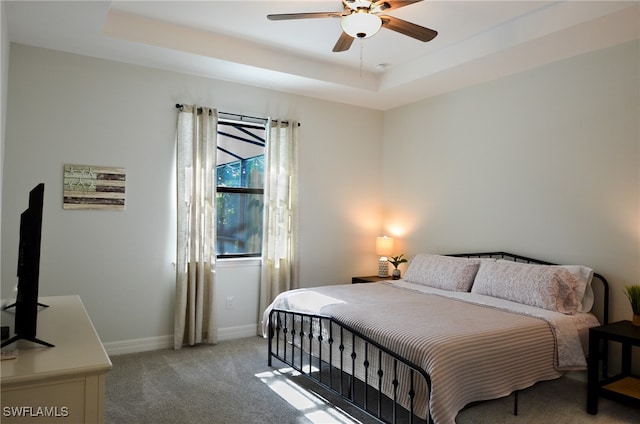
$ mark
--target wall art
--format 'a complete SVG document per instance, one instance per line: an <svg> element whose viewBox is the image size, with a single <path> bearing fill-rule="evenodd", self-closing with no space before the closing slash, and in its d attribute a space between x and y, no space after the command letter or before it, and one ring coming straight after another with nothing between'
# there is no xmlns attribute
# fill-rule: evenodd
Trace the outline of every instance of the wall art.
<svg viewBox="0 0 640 424"><path fill-rule="evenodd" d="M119 210L125 210L125 193L126 173L124 168L80 165L74 165L66 164L64 168L63 195L63 209L86 209Z"/></svg>

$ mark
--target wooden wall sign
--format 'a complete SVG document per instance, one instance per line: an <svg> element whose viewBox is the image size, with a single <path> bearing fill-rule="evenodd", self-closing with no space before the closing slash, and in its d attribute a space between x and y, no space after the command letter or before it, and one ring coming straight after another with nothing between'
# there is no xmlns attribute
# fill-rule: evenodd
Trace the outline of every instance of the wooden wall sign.
<svg viewBox="0 0 640 424"><path fill-rule="evenodd" d="M91 209L114 210L125 210L125 193L126 173L124 168L77 165L64 165L63 198L63 209Z"/></svg>

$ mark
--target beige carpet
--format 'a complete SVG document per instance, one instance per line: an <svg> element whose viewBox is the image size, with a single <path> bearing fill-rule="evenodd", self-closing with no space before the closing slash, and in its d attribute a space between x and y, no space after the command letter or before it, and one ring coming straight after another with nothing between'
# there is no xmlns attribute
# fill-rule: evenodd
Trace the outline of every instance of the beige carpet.
<svg viewBox="0 0 640 424"><path fill-rule="evenodd" d="M165 350L112 357L113 368L107 377L105 423L109 424L238 423L291 424L369 423L374 421L367 415L303 378L294 376L275 360L273 368L267 367L267 343L265 339L255 337L222 342L217 345L186 348L179 351ZM607 400L599 400L599 415L593 416L586 413L586 384L566 377L553 381L540 383L519 393L519 416L512 416L513 396L474 405L460 412L457 418L457 424L483 424L510 423L519 424L564 423L568 424L599 423L640 423L640 409Z"/></svg>

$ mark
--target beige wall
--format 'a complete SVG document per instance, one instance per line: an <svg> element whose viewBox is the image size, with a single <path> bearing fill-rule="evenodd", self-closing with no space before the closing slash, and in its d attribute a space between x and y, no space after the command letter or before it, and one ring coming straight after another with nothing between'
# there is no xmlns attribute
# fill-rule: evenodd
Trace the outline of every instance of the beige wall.
<svg viewBox="0 0 640 424"><path fill-rule="evenodd" d="M105 343L162 337L172 334L173 319L175 230L174 201L174 139L176 120L175 103L194 103L218 107L222 111L257 116L284 117L300 121L300 273L304 286L349 282L352 274L375 273L374 239L381 227L379 187L382 182L378 164L382 161L382 112L230 83L20 45L12 43L9 82L2 235L2 297L11 296L15 283L19 214L26 206L28 191L41 180L46 183L40 287L41 295L79 294ZM126 167L127 177L126 212L62 210L62 173L64 163ZM223 335L255 334L257 318L257 271L254 263L221 266L218 275L218 314ZM226 310L224 298L234 296L234 309Z"/></svg>
<svg viewBox="0 0 640 424"><path fill-rule="evenodd" d="M9 53L10 47L8 35L8 27L6 19L5 2L1 2L0 5L0 89L0 222L2 215L2 181L4 158L5 135L6 121L7 89L8 80L9 58ZM0 258L2 255L2 249L0 243ZM0 276L1 274L2 266L0 261ZM0 227L0 241L2 233Z"/></svg>
<svg viewBox="0 0 640 424"><path fill-rule="evenodd" d="M639 42L634 42L580 56L492 82L429 99L385 113L384 175L385 189L385 227L403 232L406 253L502 250L555 262L584 264L592 267L607 277L612 285L612 320L631 319L631 309L622 292L624 284L640 283L639 76Z"/></svg>
<svg viewBox="0 0 640 424"><path fill-rule="evenodd" d="M398 253L505 250L552 261L582 263L602 272L612 283L613 319L629 318L631 312L619 289L638 280L640 263L640 190L638 42L577 57L485 84L454 92L384 113L252 87L12 44L10 65L2 211L2 297L13 293L19 212L26 206L28 190L40 180L46 183L41 290L42 295L80 294L103 340L108 343L167 337L172 331L174 234L173 197L173 142L176 102L213 105L225 111L258 116L283 116L301 121L300 170L300 240L302 285L307 286L348 282L351 276L376 273L373 238L383 232L399 235ZM126 167L128 173L126 212L62 211L62 166L67 163ZM241 334L257 320L257 273L255 264L228 264L219 270L219 314L223 334ZM234 296L234 310L224 309L225 296Z"/></svg>

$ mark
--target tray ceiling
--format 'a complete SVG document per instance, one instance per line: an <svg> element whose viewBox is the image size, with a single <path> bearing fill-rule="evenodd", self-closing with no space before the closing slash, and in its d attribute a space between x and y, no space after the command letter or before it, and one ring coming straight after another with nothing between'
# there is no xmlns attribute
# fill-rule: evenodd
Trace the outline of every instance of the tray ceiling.
<svg viewBox="0 0 640 424"><path fill-rule="evenodd" d="M423 1L389 12L393 16L437 30L439 34L434 40L424 43L383 28L379 33L365 40L355 40L349 51L337 53L331 51L341 32L339 18L280 21L267 21L266 14L341 11L341 1L235 1L5 1L10 41L30 45L187 73L384 110L584 53L639 38L639 1Z"/></svg>

